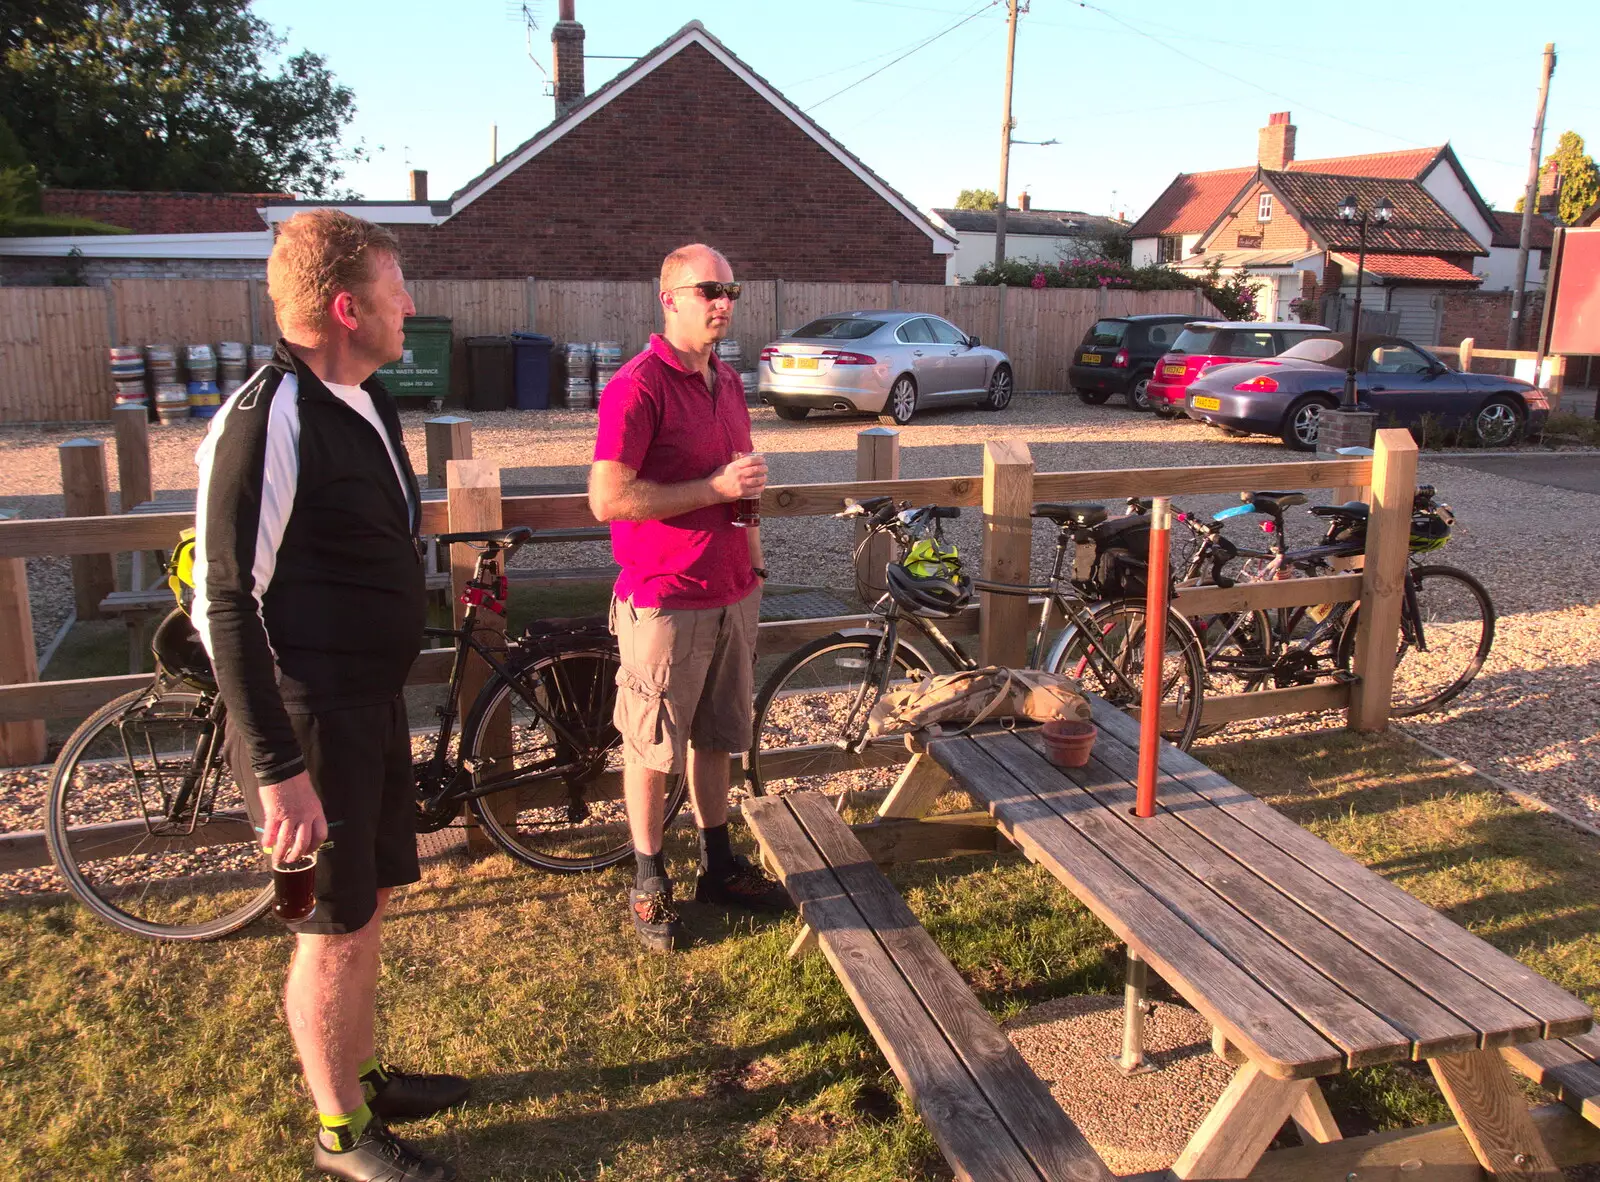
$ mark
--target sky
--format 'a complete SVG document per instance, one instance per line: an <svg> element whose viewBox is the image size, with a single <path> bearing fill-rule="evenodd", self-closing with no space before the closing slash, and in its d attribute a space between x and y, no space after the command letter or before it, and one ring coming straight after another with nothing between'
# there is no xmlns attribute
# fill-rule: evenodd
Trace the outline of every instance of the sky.
<svg viewBox="0 0 1600 1182"><path fill-rule="evenodd" d="M1555 41L1559 59L1550 94L1544 152L1569 128L1590 139L1590 153L1600 158L1600 8L1591 0L1547 0L1517 19L1508 5L1470 0L1347 0L1339 4L1234 3L1230 0L1031 0L1018 24L1013 102L1014 140L1059 140L1056 146L1013 145L1010 191L1028 190L1034 206L1138 217L1178 172L1250 165L1256 157L1256 133L1273 111L1291 111L1301 159L1451 143L1488 203L1508 210L1525 186L1543 44ZM951 206L961 188L998 188L1006 24L1002 0L579 0L576 15L586 30L586 84L592 91L639 57L694 18L900 192L923 209ZM528 33L522 0L456 0L447 6L413 0L257 0L253 10L287 38L286 52L313 49L355 93L358 112L346 138L372 155L348 166L344 184L367 199L404 199L409 168L427 168L431 197L446 197L490 164L493 125L502 157L553 119L553 100L545 94L557 0L525 0L537 28Z"/></svg>

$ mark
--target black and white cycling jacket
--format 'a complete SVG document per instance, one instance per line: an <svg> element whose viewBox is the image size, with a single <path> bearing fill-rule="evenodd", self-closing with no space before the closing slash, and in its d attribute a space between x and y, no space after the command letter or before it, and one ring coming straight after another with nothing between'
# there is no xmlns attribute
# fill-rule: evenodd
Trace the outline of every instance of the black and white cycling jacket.
<svg viewBox="0 0 1600 1182"><path fill-rule="evenodd" d="M335 395L280 342L273 359L225 402L196 456L199 469L193 621L210 656L229 714L229 725L246 737L253 767L262 785L280 782L304 769L302 753L289 723L289 714L387 702L399 693L421 645L425 613L424 571L419 544L420 497L393 401L376 378L363 383L388 437L389 446L364 416Z"/></svg>

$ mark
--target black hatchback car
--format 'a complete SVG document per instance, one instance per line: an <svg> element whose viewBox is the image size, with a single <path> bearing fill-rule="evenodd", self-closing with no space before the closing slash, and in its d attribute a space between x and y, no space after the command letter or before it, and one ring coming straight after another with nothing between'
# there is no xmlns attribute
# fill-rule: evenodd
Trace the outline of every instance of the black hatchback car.
<svg viewBox="0 0 1600 1182"><path fill-rule="evenodd" d="M1114 394L1121 394L1132 409L1149 410L1148 387L1159 359L1171 348L1186 324L1205 319L1177 313L1156 313L1099 319L1086 333L1068 369L1069 387L1088 405L1104 404Z"/></svg>

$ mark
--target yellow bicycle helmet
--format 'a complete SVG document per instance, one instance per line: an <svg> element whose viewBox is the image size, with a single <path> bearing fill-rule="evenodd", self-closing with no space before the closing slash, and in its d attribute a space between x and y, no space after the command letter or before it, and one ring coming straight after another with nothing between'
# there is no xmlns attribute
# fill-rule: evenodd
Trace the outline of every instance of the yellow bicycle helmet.
<svg viewBox="0 0 1600 1182"><path fill-rule="evenodd" d="M195 531L192 527L181 531L179 543L170 556L166 569L167 581L180 608L187 612L192 605L194 594Z"/></svg>

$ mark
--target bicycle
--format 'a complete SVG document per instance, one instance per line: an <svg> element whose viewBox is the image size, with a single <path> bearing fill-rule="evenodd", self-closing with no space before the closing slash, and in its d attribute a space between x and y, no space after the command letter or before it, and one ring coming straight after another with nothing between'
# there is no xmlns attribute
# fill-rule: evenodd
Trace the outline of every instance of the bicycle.
<svg viewBox="0 0 1600 1182"><path fill-rule="evenodd" d="M194 628L180 606L155 633L157 672L149 686L117 698L91 715L68 739L52 771L46 833L52 857L72 893L100 918L135 935L171 941L209 940L237 931L269 908L273 894L259 841L225 757L227 711ZM632 850L622 798L620 738L611 721L620 659L604 620L541 621L499 651L477 636L481 611L504 613L508 585L500 568L533 533L520 528L440 536L440 541L478 550L474 574L465 586L461 627L424 629L426 637L455 644L447 693L430 753L415 762L418 833L436 832L456 822L466 808L495 845L523 864L554 872L596 871L626 859ZM458 695L472 653L489 665L490 675L466 713L457 739ZM668 789L665 817L670 824L687 797L681 776Z"/></svg>
<svg viewBox="0 0 1600 1182"><path fill-rule="evenodd" d="M1447 543L1454 520L1448 506L1437 503L1435 486L1423 485L1415 491L1406 578L1403 588L1391 713L1402 718L1436 709L1458 696L1479 672L1493 644L1497 612L1486 589L1468 572L1442 564L1419 564L1418 559ZM1209 689L1215 691L1221 678L1233 679L1243 691L1311 684L1321 679L1352 680L1360 601L1227 613L1191 620L1204 645ZM1369 507L1363 503L1311 507L1308 512L1328 522L1325 536L1319 545L1289 550L1284 531L1284 511L1307 501L1298 491L1244 493L1244 503L1207 521L1186 514L1187 523L1200 539L1189 575L1210 566L1212 585L1330 574L1335 561L1364 555ZM1266 551L1242 549L1221 535L1220 521L1250 511L1271 517L1263 526L1269 540ZM1227 564L1243 559L1237 578L1224 574Z"/></svg>
<svg viewBox="0 0 1600 1182"><path fill-rule="evenodd" d="M903 758L902 736L872 740L866 731L871 707L886 691L935 672L935 664L900 633L907 622L926 640L945 669L978 669L978 662L928 618L908 609L887 592L873 604L878 619L869 626L840 630L806 643L783 659L766 679L756 698L754 742L744 764L747 791L761 796L783 781L793 789L818 788L831 794L883 786ZM1031 516L1056 523L1058 530L1053 570L1047 583L1013 584L971 579L973 590L1045 599L1030 645L1028 667L1072 674L1089 690L1120 706L1137 708L1142 699L1145 652L1145 608L1142 599L1111 599L1091 606L1084 596L1090 585L1083 579L1063 577L1067 555L1076 547L1090 545L1108 513L1101 505L1038 503ZM1186 748L1198 723L1204 670L1198 638L1183 617L1169 610L1162 671L1163 715L1175 719L1162 736ZM931 506L912 508L882 497L848 505L835 519L863 521L867 528L856 557L879 534L888 533L902 555L919 536L960 515L958 508ZM1051 610L1058 611L1066 625L1051 639Z"/></svg>

